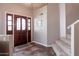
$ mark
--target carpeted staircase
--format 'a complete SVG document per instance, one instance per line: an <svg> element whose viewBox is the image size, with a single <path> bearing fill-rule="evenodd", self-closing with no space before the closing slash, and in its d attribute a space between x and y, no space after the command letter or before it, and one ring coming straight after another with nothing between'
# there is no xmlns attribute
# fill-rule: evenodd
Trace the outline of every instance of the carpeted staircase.
<svg viewBox="0 0 79 59"><path fill-rule="evenodd" d="M70 56L71 54L71 35L69 34L67 34L67 38L62 38L59 40L55 41L55 42L52 47L54 50L57 56Z"/></svg>

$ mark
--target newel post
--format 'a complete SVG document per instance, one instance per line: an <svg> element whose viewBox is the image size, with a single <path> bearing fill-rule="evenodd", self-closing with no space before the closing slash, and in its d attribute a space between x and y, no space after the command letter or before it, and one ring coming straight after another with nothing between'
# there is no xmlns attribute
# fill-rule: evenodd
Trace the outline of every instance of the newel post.
<svg viewBox="0 0 79 59"><path fill-rule="evenodd" d="M75 24L71 25L71 56L74 56L74 25Z"/></svg>

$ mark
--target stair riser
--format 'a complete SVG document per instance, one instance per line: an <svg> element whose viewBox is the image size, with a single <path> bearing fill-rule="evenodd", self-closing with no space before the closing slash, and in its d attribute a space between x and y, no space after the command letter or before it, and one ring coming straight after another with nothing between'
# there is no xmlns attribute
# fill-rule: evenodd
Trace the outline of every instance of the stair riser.
<svg viewBox="0 0 79 59"><path fill-rule="evenodd" d="M67 37L67 39L71 39L71 35L68 34Z"/></svg>
<svg viewBox="0 0 79 59"><path fill-rule="evenodd" d="M54 43L53 48L57 56L68 56L68 54L66 54L66 53L61 50L63 49L59 49L61 48L56 44L55 45Z"/></svg>
<svg viewBox="0 0 79 59"><path fill-rule="evenodd" d="M71 40L65 39L60 39L69 45L71 45Z"/></svg>
<svg viewBox="0 0 79 59"><path fill-rule="evenodd" d="M60 43L57 41L55 42L60 46L63 51L69 55L70 55L71 50L70 52L70 50L71 49L64 46Z"/></svg>

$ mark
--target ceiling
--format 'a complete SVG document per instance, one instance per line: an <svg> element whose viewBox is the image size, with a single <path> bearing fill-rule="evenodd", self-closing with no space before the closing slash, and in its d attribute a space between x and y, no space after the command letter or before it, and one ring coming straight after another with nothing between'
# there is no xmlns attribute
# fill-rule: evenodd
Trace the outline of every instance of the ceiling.
<svg viewBox="0 0 79 59"><path fill-rule="evenodd" d="M46 3L22 3L21 5L25 6L25 7L30 9L34 9L34 10L42 7L48 4Z"/></svg>

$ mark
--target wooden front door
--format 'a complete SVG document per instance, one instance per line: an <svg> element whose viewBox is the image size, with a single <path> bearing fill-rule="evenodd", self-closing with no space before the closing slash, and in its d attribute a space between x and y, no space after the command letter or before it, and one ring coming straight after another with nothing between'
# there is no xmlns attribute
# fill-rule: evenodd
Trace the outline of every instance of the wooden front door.
<svg viewBox="0 0 79 59"><path fill-rule="evenodd" d="M24 44L28 43L27 42L27 17L20 16L16 15L14 15L14 45L16 46Z"/></svg>

